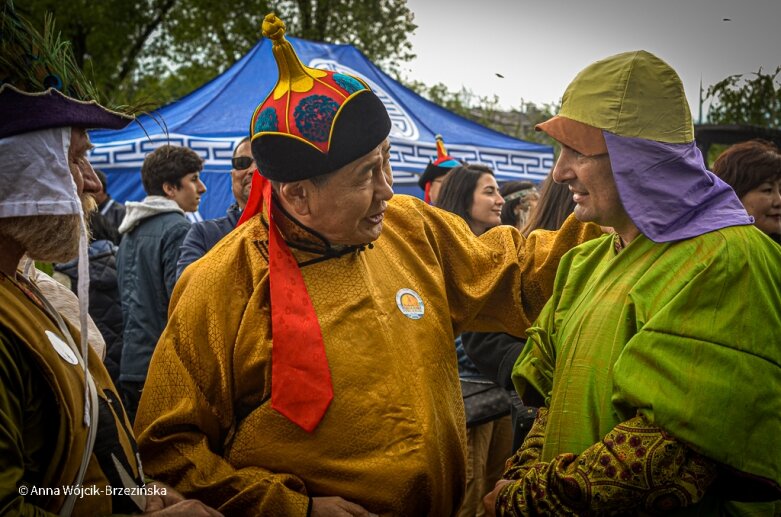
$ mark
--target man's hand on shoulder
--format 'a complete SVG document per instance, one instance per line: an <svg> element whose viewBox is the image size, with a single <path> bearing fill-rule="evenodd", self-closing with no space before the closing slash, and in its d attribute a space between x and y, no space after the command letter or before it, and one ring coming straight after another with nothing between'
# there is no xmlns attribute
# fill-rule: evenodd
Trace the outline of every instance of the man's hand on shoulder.
<svg viewBox="0 0 781 517"><path fill-rule="evenodd" d="M348 517L352 516L367 517L377 516L369 512L359 505L350 502L340 497L312 497L312 506L311 517Z"/></svg>

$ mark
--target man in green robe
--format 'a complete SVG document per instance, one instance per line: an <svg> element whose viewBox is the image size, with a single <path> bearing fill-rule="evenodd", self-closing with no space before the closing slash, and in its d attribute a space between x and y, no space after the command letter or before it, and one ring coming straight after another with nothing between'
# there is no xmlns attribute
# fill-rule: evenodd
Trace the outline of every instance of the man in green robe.
<svg viewBox="0 0 781 517"><path fill-rule="evenodd" d="M528 334L527 344L514 366L513 381L526 402L543 406L531 432L492 493L485 497L486 509L499 515L600 515L662 513L681 515L778 515L781 508L781 347L781 251L754 226L733 191L705 168L694 141L691 117L679 77L665 62L644 51L623 53L594 63L582 71L566 90L559 115L537 127L561 143L561 154L552 174L555 181L568 184L576 204L575 217L615 228L615 233L576 247L561 260L551 299Z"/></svg>

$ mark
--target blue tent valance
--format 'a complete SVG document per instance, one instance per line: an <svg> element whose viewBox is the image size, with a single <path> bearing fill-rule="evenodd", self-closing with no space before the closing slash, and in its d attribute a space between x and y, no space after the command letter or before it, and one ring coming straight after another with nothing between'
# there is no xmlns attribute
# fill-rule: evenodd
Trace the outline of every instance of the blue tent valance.
<svg viewBox="0 0 781 517"><path fill-rule="evenodd" d="M91 140L95 146L90 157L93 166L107 174L110 194L119 201L138 200L145 196L140 179L140 168L146 154L166 143L190 147L206 159L202 177L208 189L199 210L206 219L221 216L233 201L230 184L230 161L234 147L249 131L250 119L254 110L277 82L277 68L269 40L262 39L249 53L218 77L186 96L163 107L155 113L155 120L148 116L139 117L139 123L118 131L91 131ZM553 149L549 146L517 140L460 117L421 97L386 75L352 46L319 43L288 37L302 61L309 66L343 72L361 77L370 85L386 106L392 120L391 141L391 162L394 174L394 191L423 197L416 181L430 160L436 158L435 134L442 134L450 155L471 163L480 163L493 168L499 181L520 179L540 181L553 166Z"/></svg>

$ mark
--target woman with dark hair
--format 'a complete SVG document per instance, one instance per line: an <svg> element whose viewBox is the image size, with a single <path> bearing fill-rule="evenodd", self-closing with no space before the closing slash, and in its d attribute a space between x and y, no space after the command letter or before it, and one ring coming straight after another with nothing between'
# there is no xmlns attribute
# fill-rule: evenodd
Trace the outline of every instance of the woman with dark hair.
<svg viewBox="0 0 781 517"><path fill-rule="evenodd" d="M531 211L527 223L521 228L521 232L524 236L528 236L535 229L558 230L562 225L568 216L574 211L575 205L572 195L566 184L561 184L554 182L550 173L542 183L540 189L540 198L536 205L535 209Z"/></svg>
<svg viewBox="0 0 781 517"><path fill-rule="evenodd" d="M502 473L505 461L512 453L512 425L510 419L510 398L508 392L481 375L465 352L459 335L456 340L459 374L465 399L467 423L467 481L465 497L458 515L462 517L484 515L482 497L491 490ZM458 215L467 222L473 233L479 236L491 228L501 224L500 216L504 202L491 169L480 165L457 166L448 173L440 191L437 207ZM471 403L478 398L485 397L491 393L491 402Z"/></svg>
<svg viewBox="0 0 781 517"><path fill-rule="evenodd" d="M747 211L755 220L755 226L781 244L781 152L775 144L762 140L752 140L733 145L721 154L713 164L713 172L732 187Z"/></svg>
<svg viewBox="0 0 781 517"><path fill-rule="evenodd" d="M466 221L475 235L480 235L489 229L502 223L500 216L504 203L492 170L482 165L462 165L452 169L445 179L439 194L437 207L456 214Z"/></svg>
<svg viewBox="0 0 781 517"><path fill-rule="evenodd" d="M501 216L502 224L507 225L514 226L520 230L525 226L531 212L536 205L540 196L534 184L529 181L511 181L504 184L500 187L500 193L505 200L505 204L502 209Z"/></svg>

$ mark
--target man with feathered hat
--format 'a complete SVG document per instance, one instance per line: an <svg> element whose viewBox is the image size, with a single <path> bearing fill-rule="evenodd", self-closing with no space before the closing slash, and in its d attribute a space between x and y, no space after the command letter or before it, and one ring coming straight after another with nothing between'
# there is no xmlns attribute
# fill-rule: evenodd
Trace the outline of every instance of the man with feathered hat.
<svg viewBox="0 0 781 517"><path fill-rule="evenodd" d="M781 508L781 347L781 250L756 227L731 188L706 169L694 140L691 116L680 79L669 65L646 51L634 51L613 56L587 66L566 89L559 114L537 127L561 143L561 153L552 173L555 181L569 185L578 219L613 227L616 233L583 244L561 259L553 296L528 334L527 344L515 364L512 380L525 401L542 406L535 424L494 491L484 499L488 510L499 515L627 515L670 513L676 515L778 515Z"/></svg>
<svg viewBox="0 0 781 517"><path fill-rule="evenodd" d="M96 93L75 65L69 44L60 41L49 18L42 36L14 12L11 2L4 2L0 27L0 262L0 473L0 513L11 515L101 515L152 512L168 507L164 515L220 515L197 501L183 501L180 495L162 485L145 484L133 434L113 384L98 355L86 343L88 268L86 251L87 237L81 198L99 190L101 185L86 157L90 147L87 128L124 128L134 117L107 109L96 102ZM57 312L35 284L18 269L24 255L35 260L65 262L80 253L80 288L81 330L74 327Z"/></svg>
<svg viewBox="0 0 781 517"><path fill-rule="evenodd" d="M536 234L526 241L510 226L490 231L477 239L462 220L408 196L392 197L389 141L390 119L380 99L357 77L303 66L284 36L284 24L271 14L262 23L279 66L280 80L251 116L251 149L264 179L257 174L239 227L184 271L174 291L169 321L152 359L135 424L147 472L230 515L452 515L458 510L465 483L465 421L452 340L467 328L521 333L545 301L560 254L585 238L599 234L598 228L571 220L559 234Z"/></svg>

